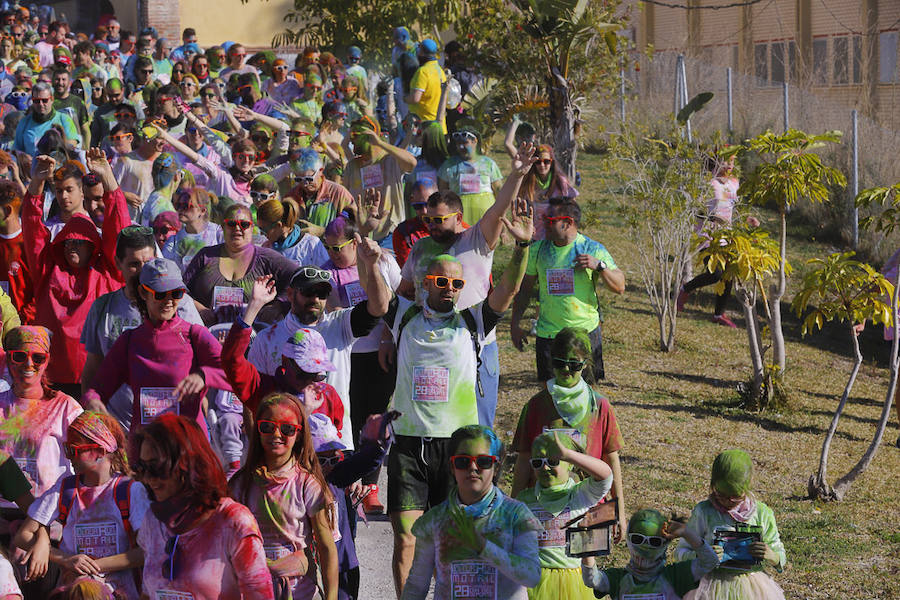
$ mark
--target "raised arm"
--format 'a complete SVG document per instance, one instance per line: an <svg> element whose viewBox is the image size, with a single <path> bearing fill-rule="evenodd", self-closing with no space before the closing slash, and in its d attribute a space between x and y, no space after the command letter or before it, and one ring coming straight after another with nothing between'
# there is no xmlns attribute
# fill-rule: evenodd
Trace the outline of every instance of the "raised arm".
<svg viewBox="0 0 900 600"><path fill-rule="evenodd" d="M104 200L105 211L102 229L102 251L111 273L116 273L124 284L115 262L115 251L118 233L125 227L132 223L128 211L126 199L114 175L104 151L99 148L89 148L88 153L88 164L91 171L100 177L104 190Z"/></svg>
<svg viewBox="0 0 900 600"><path fill-rule="evenodd" d="M242 106L238 106L233 109L235 117L240 120L247 121L253 120L269 127L275 131L286 131L290 129L287 123L277 118L258 113L247 107Z"/></svg>
<svg viewBox="0 0 900 600"><path fill-rule="evenodd" d="M50 232L43 220L43 192L45 182L53 172L56 166L56 160L49 156L41 155L35 159L36 163L33 177L28 186L26 195L23 202L22 219L23 237L30 242L24 245L25 257L30 269L36 292L43 280L42 268L40 258L43 250L50 241Z"/></svg>
<svg viewBox="0 0 900 600"><path fill-rule="evenodd" d="M393 296L393 292L382 275L377 263L381 255L382 250L376 242L368 238L361 238L358 233L354 235L357 243L357 264L360 280L366 280L367 310L372 317L381 317L387 313L388 307Z"/></svg>
<svg viewBox="0 0 900 600"><path fill-rule="evenodd" d="M501 215L501 221L517 242L511 259L496 287L489 294L487 301L491 309L497 313L502 313L508 309L514 298L524 277L528 259L529 247L533 234L533 227L532 218L533 210L524 200L520 200L517 204L513 223Z"/></svg>
<svg viewBox="0 0 900 600"><path fill-rule="evenodd" d="M515 134L519 124L521 123L518 114L514 114L506 134L504 141L504 146L511 159L515 159L517 155L517 149L515 143Z"/></svg>
<svg viewBox="0 0 900 600"><path fill-rule="evenodd" d="M522 181L537 158L534 154L534 145L529 143L523 143L512 163L512 170L500 190L496 193L495 202L485 213L478 223L489 247L493 249L497 246L502 229L501 219L509 209L517 195Z"/></svg>
<svg viewBox="0 0 900 600"><path fill-rule="evenodd" d="M417 159L412 154L405 150L391 144L381 136L377 135L373 130L366 128L361 132L369 135L370 141L373 146L377 146L396 159L401 171L408 173L413 171L417 163Z"/></svg>

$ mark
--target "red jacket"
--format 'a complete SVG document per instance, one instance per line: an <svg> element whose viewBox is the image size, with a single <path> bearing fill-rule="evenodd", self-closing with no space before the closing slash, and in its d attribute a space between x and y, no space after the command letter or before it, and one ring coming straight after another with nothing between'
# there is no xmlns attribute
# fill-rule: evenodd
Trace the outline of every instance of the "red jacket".
<svg viewBox="0 0 900 600"><path fill-rule="evenodd" d="M286 389L282 384L279 377L262 373L251 363L245 357L251 338L251 329L235 324L231 328L222 347L221 358L222 367L236 396L254 413L263 399L273 392L284 392L296 395L294 391ZM336 390L329 383L321 382L316 384L322 404L312 413L324 414L332 420L339 433L342 429L342 423L344 416L344 406Z"/></svg>
<svg viewBox="0 0 900 600"><path fill-rule="evenodd" d="M124 283L114 259L117 233L130 223L125 197L120 188L104 194L105 211L102 237L90 217L82 214L75 214L50 243L50 232L42 220L42 196L26 195L23 208L23 230L26 241L25 255L34 283L36 312L32 323L46 327L52 332L50 360L47 375L51 382L69 384L79 382L86 356L86 350L79 340L86 317L93 301L101 295L120 289ZM69 239L83 239L94 243L94 252L85 268L71 269L64 256L64 241Z"/></svg>
<svg viewBox="0 0 900 600"><path fill-rule="evenodd" d="M35 309L34 305L33 282L25 257L25 238L21 230L17 235L10 237L0 237L0 283L6 281L8 285L8 293L21 318L24 323L31 322L34 318Z"/></svg>

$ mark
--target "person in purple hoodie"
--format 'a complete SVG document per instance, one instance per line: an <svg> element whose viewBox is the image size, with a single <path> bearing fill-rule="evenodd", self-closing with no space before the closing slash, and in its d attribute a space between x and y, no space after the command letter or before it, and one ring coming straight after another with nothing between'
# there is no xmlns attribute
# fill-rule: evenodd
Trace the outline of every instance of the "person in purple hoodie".
<svg viewBox="0 0 900 600"><path fill-rule="evenodd" d="M177 305L186 292L180 269L174 262L163 258L156 258L142 267L139 277L132 281L134 298L143 318L142 325L124 332L113 345L101 364L92 386L85 394L85 401L95 410L102 409L122 383L132 387L134 400L131 434L163 413L171 412L195 419L205 431L206 423L200 408L208 387L232 391L220 362L221 345L206 328L186 322L177 315Z"/></svg>

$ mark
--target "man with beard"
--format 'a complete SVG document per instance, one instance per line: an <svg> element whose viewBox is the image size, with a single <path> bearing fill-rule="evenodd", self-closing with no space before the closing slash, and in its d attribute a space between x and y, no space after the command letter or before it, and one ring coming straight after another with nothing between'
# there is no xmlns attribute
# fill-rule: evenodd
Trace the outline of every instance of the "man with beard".
<svg viewBox="0 0 900 600"><path fill-rule="evenodd" d="M143 265L156 257L156 245L152 228L132 225L122 229L117 236L115 255L116 264L126 282L122 289L99 296L91 306L83 327L80 341L85 347L87 355L81 377L82 391L90 389L96 373L106 354L124 330L135 328L142 323L142 318L134 302L132 280L139 275ZM132 389L124 384L113 396L108 405L108 410L128 429L131 419L133 400ZM186 293L178 303L178 316L190 323L204 325L191 297ZM85 182L85 196L87 200L89 186Z"/></svg>
<svg viewBox="0 0 900 600"><path fill-rule="evenodd" d="M494 203L477 223L467 229L463 225L464 213L460 197L452 191L435 192L429 197L422 218L429 230L429 236L416 242L402 270L402 280L397 292L401 297L422 299L422 282L433 257L443 254L454 256L461 263L467 282L459 295L458 308L467 308L485 300L491 288L491 272L494 250L498 244L503 226L502 220L517 194L522 180L536 159L533 155L533 145L523 145L513 163L512 171L497 195ZM499 380L499 356L495 334L490 329L483 345L479 375L481 383L478 399L479 423L491 427L496 409Z"/></svg>
<svg viewBox="0 0 900 600"><path fill-rule="evenodd" d="M388 510L394 534L393 572L396 591L400 597L411 567L415 549L414 522L427 510L443 502L450 492L451 434L461 427L478 423L481 411L476 391L482 384L478 366L481 361L480 349L512 301L524 276L533 228L530 208L520 200L512 222L502 219L509 233L518 241L509 264L495 287L485 298L467 308L460 308L462 295L469 284L478 285L479 272L467 273L459 257L441 254L430 259L419 281L422 293L416 302L401 298L392 303L384 318L397 345L397 378L392 407L402 413L393 424L396 439L388 457ZM440 193L431 197L439 200Z"/></svg>
<svg viewBox="0 0 900 600"><path fill-rule="evenodd" d="M52 84L54 92L54 109L69 115L75 123L79 125L85 147L90 146L91 133L90 128L90 116L82 99L70 93L71 79L70 71L58 66L53 72L52 79Z"/></svg>
<svg viewBox="0 0 900 600"><path fill-rule="evenodd" d="M336 389L344 405L345 413L341 435L344 442L352 449L353 439L351 428L349 394L352 347L356 340L369 334L388 309L393 293L378 269L370 269L363 260L358 263L359 279L369 298L350 308L343 308L325 313L326 300L332 292L331 272L312 266L304 266L297 270L292 277L287 293L291 306L290 312L283 320L272 325L259 333L249 349L248 359L260 373L275 375L278 368L282 363L281 352L286 341L298 330L304 328L314 329L322 335L328 348L328 358L337 370L329 372L326 381Z"/></svg>

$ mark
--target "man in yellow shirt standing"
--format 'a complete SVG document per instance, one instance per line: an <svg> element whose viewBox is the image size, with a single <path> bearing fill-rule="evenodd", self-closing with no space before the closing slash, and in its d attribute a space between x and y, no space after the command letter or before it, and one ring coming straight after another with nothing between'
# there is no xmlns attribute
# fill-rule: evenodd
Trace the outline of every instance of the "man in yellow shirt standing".
<svg viewBox="0 0 900 600"><path fill-rule="evenodd" d="M410 112L417 115L424 122L437 120L442 86L447 77L437 61L437 43L431 39L424 39L418 46L417 52L420 66L413 76L410 86L410 93L406 99ZM442 127L445 134L447 132L445 119L442 118Z"/></svg>

